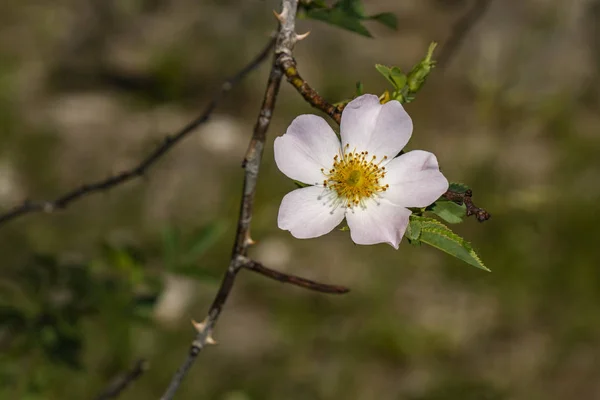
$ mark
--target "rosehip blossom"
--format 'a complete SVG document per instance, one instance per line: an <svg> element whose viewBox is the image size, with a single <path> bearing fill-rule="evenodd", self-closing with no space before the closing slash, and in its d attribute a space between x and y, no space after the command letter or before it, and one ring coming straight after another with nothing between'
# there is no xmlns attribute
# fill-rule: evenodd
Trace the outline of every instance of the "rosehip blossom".
<svg viewBox="0 0 600 400"><path fill-rule="evenodd" d="M436 201L448 188L448 181L440 171L435 155L427 151L415 150L396 157L410 139L413 127L412 120L398 101L391 101L381 105L376 95L363 95L347 104L342 114L340 128L341 144L335 133L323 118L315 115L301 115L294 119L285 134L275 139L274 146L275 161L279 169L291 179L310 185L290 192L283 198L278 215L278 225L280 229L287 230L296 238L314 238L330 232L346 218L352 239L355 243L366 245L386 242L397 249L409 222L410 210L406 207L426 207Z"/></svg>

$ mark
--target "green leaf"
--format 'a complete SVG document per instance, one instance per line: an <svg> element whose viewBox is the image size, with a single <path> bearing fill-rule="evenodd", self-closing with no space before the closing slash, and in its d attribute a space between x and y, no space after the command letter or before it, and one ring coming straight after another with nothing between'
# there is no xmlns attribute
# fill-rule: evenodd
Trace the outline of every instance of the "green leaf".
<svg viewBox="0 0 600 400"><path fill-rule="evenodd" d="M431 43L425 58L412 68L408 75L404 74L398 67L389 67L377 64L376 69L393 85L395 89L391 94L390 99L399 101L401 104L412 102L415 98L416 92L421 88L430 72L435 67L435 62L432 58L436 43Z"/></svg>
<svg viewBox="0 0 600 400"><path fill-rule="evenodd" d="M405 87L407 80L407 76L397 67L389 67L380 64L376 64L375 67L379 73L385 77L398 91Z"/></svg>
<svg viewBox="0 0 600 400"><path fill-rule="evenodd" d="M395 86L395 81L392 79L391 74L391 68L381 64L376 64L375 67L380 74L393 85Z"/></svg>
<svg viewBox="0 0 600 400"><path fill-rule="evenodd" d="M407 227L406 234L407 238L410 240L411 244L420 244L419 238L421 234L421 221L411 216L409 223Z"/></svg>
<svg viewBox="0 0 600 400"><path fill-rule="evenodd" d="M416 216L411 215L409 226L411 230L411 236L415 237L416 235L413 230L418 226L421 230L417 240L430 245L439 249L471 265L484 270L490 271L484 264L468 242L453 232L446 226L434 219Z"/></svg>
<svg viewBox="0 0 600 400"><path fill-rule="evenodd" d="M319 20L342 28L357 33L366 37L372 37L371 33L360 23L361 19L338 8L335 8L330 10L322 9L308 10L306 14L308 18Z"/></svg>
<svg viewBox="0 0 600 400"><path fill-rule="evenodd" d="M393 67L390 71L390 77L394 85L397 89L401 89L402 88L406 85L407 81L407 76L397 67Z"/></svg>
<svg viewBox="0 0 600 400"><path fill-rule="evenodd" d="M456 183L452 182L449 186L449 191L455 192L458 193L465 193L470 188L466 185L461 183Z"/></svg>
<svg viewBox="0 0 600 400"><path fill-rule="evenodd" d="M322 21L362 35L368 37L372 37L370 33L363 25L361 21L373 20L378 22L389 28L396 29L397 25L397 19L392 13L382 13L371 16L366 16L362 0L339 0L333 6L329 7L322 1L307 1L299 3L305 17Z"/></svg>
<svg viewBox="0 0 600 400"><path fill-rule="evenodd" d="M304 183L299 181L293 180L292 180L295 185L299 188L304 188L310 186L310 185Z"/></svg>
<svg viewBox="0 0 600 400"><path fill-rule="evenodd" d="M395 30L397 29L397 17L393 13L389 13L385 12L387 13L382 13L371 16L369 19L375 20L388 27Z"/></svg>
<svg viewBox="0 0 600 400"><path fill-rule="evenodd" d="M339 0L334 6L334 8L338 8L342 10L347 14L355 16L359 18L365 18L364 7L361 0Z"/></svg>
<svg viewBox="0 0 600 400"><path fill-rule="evenodd" d="M437 200L431 207L430 211L437 215L441 218L445 220L446 222L454 224L462 222L466 215L466 204L459 205L454 202L446 200Z"/></svg>

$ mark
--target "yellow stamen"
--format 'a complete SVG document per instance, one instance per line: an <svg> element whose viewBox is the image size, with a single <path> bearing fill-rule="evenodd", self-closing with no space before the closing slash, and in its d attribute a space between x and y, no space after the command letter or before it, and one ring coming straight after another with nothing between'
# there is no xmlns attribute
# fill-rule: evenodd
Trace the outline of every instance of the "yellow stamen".
<svg viewBox="0 0 600 400"><path fill-rule="evenodd" d="M386 191L389 186L380 184L386 173L385 168L380 165L388 156L384 156L379 162L376 161L377 157L374 155L369 158L366 151L358 153L354 151L348 151L350 145L345 145L344 152L340 157L336 155L333 161L333 168L327 173L322 171L325 176L324 185L336 193L345 206L350 208L363 204L366 199L376 196L380 192Z"/></svg>

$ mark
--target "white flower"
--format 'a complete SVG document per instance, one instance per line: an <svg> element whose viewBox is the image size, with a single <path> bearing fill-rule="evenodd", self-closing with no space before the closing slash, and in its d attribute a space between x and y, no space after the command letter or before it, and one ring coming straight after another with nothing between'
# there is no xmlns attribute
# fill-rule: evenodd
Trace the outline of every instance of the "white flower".
<svg viewBox="0 0 600 400"><path fill-rule="evenodd" d="M311 238L323 235L331 231L346 217L352 240L358 244L388 243L397 249L408 224L411 211L406 207L425 207L431 204L448 189L448 181L439 170L437 159L432 153L416 150L394 158L406 145L412 134L412 121L400 103L394 100L382 105L376 95L363 95L348 103L342 114L340 129L341 143L335 133L323 118L313 115L301 115L292 122L283 136L276 138L274 144L275 160L279 169L290 178L311 185L288 193L283 199L279 210L278 221L279 228L290 231L295 238Z"/></svg>

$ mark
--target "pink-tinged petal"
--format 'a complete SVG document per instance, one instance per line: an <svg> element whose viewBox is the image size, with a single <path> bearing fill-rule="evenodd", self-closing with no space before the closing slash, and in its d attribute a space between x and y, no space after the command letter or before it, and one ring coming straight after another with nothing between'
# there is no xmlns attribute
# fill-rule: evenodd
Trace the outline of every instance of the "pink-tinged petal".
<svg viewBox="0 0 600 400"><path fill-rule="evenodd" d="M408 225L411 211L403 207L397 206L383 199L378 202L372 200L368 202L365 208L356 207L346 212L346 217L350 231L352 240L357 244L368 245L380 243L387 243L397 249Z"/></svg>
<svg viewBox="0 0 600 400"><path fill-rule="evenodd" d="M313 115L301 115L294 119L284 135L276 138L274 144L274 152L276 164L281 171L290 178L310 185L322 184L324 177L321 168L328 170L332 168L334 156L340 153L340 143L335 133L323 118Z"/></svg>
<svg viewBox="0 0 600 400"><path fill-rule="evenodd" d="M397 155L408 142L412 134L413 125L411 119L399 102L394 100L382 105L376 95L363 95L353 100L344 108L341 121L341 137L343 146L349 145L349 150L366 151L382 160L385 155L390 160Z"/></svg>
<svg viewBox="0 0 600 400"><path fill-rule="evenodd" d="M386 175L382 183L389 184L389 188L381 195L386 199L395 204L405 207L425 207L436 201L441 195L447 191L449 184L444 175L440 172L437 159L434 154L424 151L416 150L404 154L394 159L386 165Z"/></svg>
<svg viewBox="0 0 600 400"><path fill-rule="evenodd" d="M378 160L386 156L390 160L396 156L406 145L411 137L413 128L412 120L399 102L395 100L382 104L373 135L365 150L371 154L376 155Z"/></svg>
<svg viewBox="0 0 600 400"><path fill-rule="evenodd" d="M347 104L342 113L340 128L340 132L343 148L349 143L350 151L355 149L360 152L365 150L375 129L378 117L382 107L377 96L367 94L356 98Z"/></svg>
<svg viewBox="0 0 600 400"><path fill-rule="evenodd" d="M339 207L332 207L327 194L327 189L320 187L313 186L295 190L287 194L283 199L279 210L278 219L278 225L280 229L286 230L290 231L293 236L300 239L312 238L324 235L332 230L343 220L345 208Z"/></svg>

